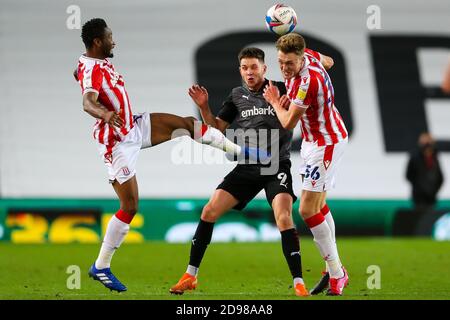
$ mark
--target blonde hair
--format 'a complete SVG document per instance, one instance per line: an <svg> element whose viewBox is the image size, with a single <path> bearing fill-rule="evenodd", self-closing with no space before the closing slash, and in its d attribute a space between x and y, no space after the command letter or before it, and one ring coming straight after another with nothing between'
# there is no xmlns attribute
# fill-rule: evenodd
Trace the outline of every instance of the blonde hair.
<svg viewBox="0 0 450 320"><path fill-rule="evenodd" d="M296 33L290 33L285 35L284 35L277 40L276 45L277 50L287 54L288 53L294 53L299 56L301 56L304 52L306 45L304 38L300 35Z"/></svg>

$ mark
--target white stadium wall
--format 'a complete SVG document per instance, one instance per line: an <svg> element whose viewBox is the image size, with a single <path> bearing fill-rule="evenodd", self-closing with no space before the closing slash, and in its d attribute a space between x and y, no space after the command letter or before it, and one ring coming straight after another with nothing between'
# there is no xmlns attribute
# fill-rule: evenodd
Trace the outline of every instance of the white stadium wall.
<svg viewBox="0 0 450 320"><path fill-rule="evenodd" d="M69 30L66 25L68 7L74 4L80 6L82 23L93 17L104 17L112 30L117 44L113 61L118 71L124 76L134 112L167 112L186 116L198 114L187 93L187 88L197 81L196 51L208 41L226 34L253 32L267 32L264 22L265 13L274 1L95 1L28 1L0 0L0 196L8 198L33 197L74 197L78 198L113 197L113 191L107 182L107 174L91 136L93 119L82 111L80 89L71 74L83 49L79 30ZM389 137L399 128L412 134L418 130L416 112L400 114L393 109L390 130L385 125L389 110L381 112L383 78L378 77L377 68L385 68L383 64L374 65L372 36L403 36L447 38L446 46L427 46L416 51L418 73L422 87L437 87L450 54L449 1L392 1L330 0L326 1L287 1L297 12L299 24L295 30L338 49L346 66L341 68L346 75L352 123L350 143L339 173L337 187L329 195L334 198L409 198L409 185L404 178L408 155L406 151L395 151L403 139L411 141L411 135ZM196 164L179 164L176 155L181 146L192 144L188 139L181 139L142 151L137 168L141 196L161 198L182 197L208 197L228 171L233 168L233 163L209 164L198 160ZM450 99L435 99L432 95L424 101L425 123L438 140L450 141ZM274 46L266 42L255 42L267 52L268 78L280 79ZM441 165L447 179L439 197L450 199L450 149L440 154ZM367 7L375 3L381 8L381 30L369 30ZM196 146L207 160L222 160L221 152L213 152L207 147ZM299 152L292 156L295 189L299 192ZM210 58L216 66L222 63L221 59ZM390 139L398 141L387 146ZM398 70L387 70L394 75ZM224 97L213 97L219 102ZM336 91L337 101L341 93Z"/></svg>

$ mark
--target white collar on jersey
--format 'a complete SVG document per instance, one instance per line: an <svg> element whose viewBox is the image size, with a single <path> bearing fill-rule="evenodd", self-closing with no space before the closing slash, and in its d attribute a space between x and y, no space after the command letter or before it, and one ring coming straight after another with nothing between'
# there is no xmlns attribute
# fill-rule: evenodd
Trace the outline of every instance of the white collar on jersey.
<svg viewBox="0 0 450 320"><path fill-rule="evenodd" d="M301 72L307 68L310 65L311 61L310 63L310 59L305 53L304 56L304 62L303 66L300 71Z"/></svg>

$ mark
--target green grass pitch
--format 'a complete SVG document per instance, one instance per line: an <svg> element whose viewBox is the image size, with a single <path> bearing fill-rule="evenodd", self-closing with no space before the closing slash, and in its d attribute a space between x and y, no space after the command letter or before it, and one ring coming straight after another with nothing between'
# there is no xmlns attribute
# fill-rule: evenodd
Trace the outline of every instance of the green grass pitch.
<svg viewBox="0 0 450 320"><path fill-rule="evenodd" d="M184 272L188 261L190 244L170 244L159 242L149 242L142 244L125 244L114 254L112 271L129 289L124 293L112 293L99 283L88 278L87 271L97 254L100 245L71 244L67 245L16 245L0 242L0 268L2 276L0 283L0 299L168 299L181 300L186 299L250 299L417 299L450 299L450 278L448 274L450 266L450 242L437 242L426 239L350 238L340 238L338 242L341 258L349 273L350 282L342 297L328 297L324 295L305 298L298 298L293 293L290 275L279 243L214 243L210 245L200 269L198 289L180 296L171 296L168 291ZM305 237L301 241L304 278L309 289L319 278L324 265L311 238ZM67 268L71 265L78 265L81 270L81 289L67 289ZM372 265L379 266L381 273L381 289L369 289L367 268Z"/></svg>

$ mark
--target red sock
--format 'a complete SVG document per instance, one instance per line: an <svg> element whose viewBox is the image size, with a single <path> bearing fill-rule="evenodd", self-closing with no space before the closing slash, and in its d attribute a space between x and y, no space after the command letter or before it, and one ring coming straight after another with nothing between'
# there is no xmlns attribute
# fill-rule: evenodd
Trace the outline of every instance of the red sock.
<svg viewBox="0 0 450 320"><path fill-rule="evenodd" d="M204 124L202 124L201 127L201 136L203 136L208 129L208 125Z"/></svg>
<svg viewBox="0 0 450 320"><path fill-rule="evenodd" d="M309 218L305 219L305 223L307 224L310 229L315 227L315 226L319 225L324 222L325 219L322 213L320 212L316 214Z"/></svg>
<svg viewBox="0 0 450 320"><path fill-rule="evenodd" d="M130 224L134 216L134 215L129 214L125 212L121 209L119 209L115 215L118 219L127 224Z"/></svg>
<svg viewBox="0 0 450 320"><path fill-rule="evenodd" d="M201 122L198 121L194 123L194 140L201 142L203 137L208 130L209 128L209 126Z"/></svg>
<svg viewBox="0 0 450 320"><path fill-rule="evenodd" d="M325 204L323 208L322 208L320 212L321 212L323 216L326 216L330 211L330 210L327 204Z"/></svg>

